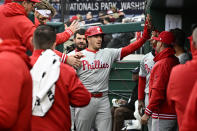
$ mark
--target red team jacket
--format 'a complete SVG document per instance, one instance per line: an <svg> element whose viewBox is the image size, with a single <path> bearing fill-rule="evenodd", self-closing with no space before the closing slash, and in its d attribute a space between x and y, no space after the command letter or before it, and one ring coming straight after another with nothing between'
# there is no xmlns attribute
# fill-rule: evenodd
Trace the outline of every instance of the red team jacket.
<svg viewBox="0 0 197 131"><path fill-rule="evenodd" d="M195 83L197 76L197 51L194 47L191 40L191 44L190 44L193 57L191 61L186 62L185 64L181 64L177 66L172 70L169 81L167 93L168 95L168 99L172 106L174 106L177 114L178 122L179 127L180 127L182 123L183 117L188 100L191 92Z"/></svg>
<svg viewBox="0 0 197 131"><path fill-rule="evenodd" d="M36 28L34 24L27 18L27 15L23 6L17 3L8 3L0 6L0 24L1 22L0 31L0 38L5 39L14 39L19 40L21 44L31 51L33 51L33 46L31 42L33 34ZM56 41L57 45L62 43L68 40L73 33L70 29L66 29L64 32L60 33L58 33L56 37Z"/></svg>
<svg viewBox="0 0 197 131"><path fill-rule="evenodd" d="M0 44L0 66L1 64L0 73L0 131L31 131L31 123L32 101L32 81L31 76L29 71L31 67L29 62L31 62L26 54L26 49L19 44L18 41L3 41L5 42Z"/></svg>
<svg viewBox="0 0 197 131"><path fill-rule="evenodd" d="M197 127L196 121L197 123L197 117L196 113L197 109L197 93L196 95L197 91L197 82L196 82L194 87L193 88L193 89L189 98L189 100L185 111L184 116L182 120L182 123L180 127L180 131L196 131Z"/></svg>
<svg viewBox="0 0 197 131"><path fill-rule="evenodd" d="M0 31L0 38L5 39L15 39L19 40L22 44L24 46L28 49L32 51L33 51L33 46L31 43L31 39L30 39L33 35L35 28L34 24L27 18L27 15L23 6L17 3L8 3L0 6L0 24L1 22Z"/></svg>
<svg viewBox="0 0 197 131"><path fill-rule="evenodd" d="M179 64L179 62L178 58L174 56L175 52L174 50L170 48L166 48L155 56L154 60L156 63L153 68L151 72L150 80L149 85L149 104L146 109L145 112L148 116L152 115L152 118L158 119L156 118L163 119L176 119L176 114L173 108L170 107L167 101L166 95L167 87L168 82L171 70L175 65Z"/></svg>
<svg viewBox="0 0 197 131"><path fill-rule="evenodd" d="M90 94L81 82L76 74L75 70L71 67L65 64L61 63L60 68L60 75L58 80L56 84L55 94L55 98L54 103L52 107L47 113L44 117L42 117L32 116L32 131L44 130L49 131L70 131L71 126L70 111L70 105L78 107L81 107L86 105L89 103L91 96ZM40 55L43 50L35 50L32 55L31 60L32 64L34 64Z"/></svg>

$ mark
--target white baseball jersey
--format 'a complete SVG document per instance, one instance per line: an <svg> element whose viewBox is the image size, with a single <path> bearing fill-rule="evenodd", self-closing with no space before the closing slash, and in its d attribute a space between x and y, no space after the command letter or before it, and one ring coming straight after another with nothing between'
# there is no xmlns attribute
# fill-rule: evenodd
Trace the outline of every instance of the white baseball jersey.
<svg viewBox="0 0 197 131"><path fill-rule="evenodd" d="M62 53L61 62L64 63L65 63L66 59L66 57L71 55L75 55L76 51L74 50L68 53L69 54Z"/></svg>
<svg viewBox="0 0 197 131"><path fill-rule="evenodd" d="M98 50L100 51L94 52L87 49L81 51L85 57L81 58L82 62L82 66L77 70L77 73L80 79L86 88L91 92L103 92L108 91L108 82L110 70L112 65L114 61L116 61L120 60L121 50L121 48L117 49L107 48L103 49Z"/></svg>
<svg viewBox="0 0 197 131"><path fill-rule="evenodd" d="M145 93L149 93L149 80L151 71L155 63L154 60L153 62L154 57L152 53L153 52L150 52L146 54L142 59L140 63L140 67L139 76L144 77L146 77L146 86L144 91Z"/></svg>
<svg viewBox="0 0 197 131"><path fill-rule="evenodd" d="M74 50L72 51L67 54L68 56L73 55L77 54L76 53L76 50Z"/></svg>

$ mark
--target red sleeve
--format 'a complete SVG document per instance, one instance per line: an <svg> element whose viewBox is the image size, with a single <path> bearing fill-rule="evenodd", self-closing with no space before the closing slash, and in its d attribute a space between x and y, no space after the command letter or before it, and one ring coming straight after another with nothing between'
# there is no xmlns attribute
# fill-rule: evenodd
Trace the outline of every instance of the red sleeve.
<svg viewBox="0 0 197 131"><path fill-rule="evenodd" d="M174 96L176 96L176 92L178 90L174 87L176 87L174 83L174 77L176 80L176 77L174 76L176 72L175 73L173 69L172 69L169 80L167 90L167 98L169 103L172 107L176 106L174 104Z"/></svg>
<svg viewBox="0 0 197 131"><path fill-rule="evenodd" d="M196 96L197 88L197 84L196 82L195 86L194 86L190 96L189 99L185 112L183 119L183 121L181 125L180 131L192 131L197 129L197 123L196 125L197 119L197 114L196 116L197 106L197 94Z"/></svg>
<svg viewBox="0 0 197 131"><path fill-rule="evenodd" d="M21 31L20 29L22 36L22 42L26 48L32 52L33 52L34 47L33 46L32 40L33 38L33 34L36 28L34 24L30 21L27 21L27 23L20 23L24 25L22 26L21 27Z"/></svg>
<svg viewBox="0 0 197 131"><path fill-rule="evenodd" d="M143 77L139 76L138 89L138 100L144 100L144 92L146 85L146 77Z"/></svg>
<svg viewBox="0 0 197 131"><path fill-rule="evenodd" d="M70 104L75 107L80 107L85 106L89 104L91 98L91 94L90 93L81 82L76 73L75 74L71 79L70 82L71 83L70 86L71 88L69 90Z"/></svg>
<svg viewBox="0 0 197 131"><path fill-rule="evenodd" d="M128 46L122 48L121 53L121 59L126 56L130 54L140 48L146 41L146 39L144 39L143 37L139 39L139 40L129 44Z"/></svg>
<svg viewBox="0 0 197 131"><path fill-rule="evenodd" d="M147 26L147 22L146 20L144 28L143 35L140 39L132 43L131 43L127 46L122 48L121 53L121 59L126 56L130 54L138 49L145 43L148 38L149 40L150 35L149 37L149 34Z"/></svg>
<svg viewBox="0 0 197 131"><path fill-rule="evenodd" d="M36 28L40 25L40 23L38 19L36 18L38 17L34 17L34 24Z"/></svg>
<svg viewBox="0 0 197 131"><path fill-rule="evenodd" d="M66 64L68 56L68 55L57 50L54 50L55 53L61 58L61 62L65 64Z"/></svg>
<svg viewBox="0 0 197 131"><path fill-rule="evenodd" d="M16 62L16 60L20 60L15 58L12 56L13 60L15 60L14 64L12 61L6 61L6 57L10 57L9 56L5 56L5 60L1 59L0 64L1 65L0 72L0 80L1 78L0 87L0 130L7 128L7 129L12 127L16 123L19 111L19 106L20 100L19 102L21 90L23 85L23 80L24 76L23 72L20 67L24 67L19 63L22 61Z"/></svg>
<svg viewBox="0 0 197 131"><path fill-rule="evenodd" d="M67 64L68 55L64 53L62 53L61 62Z"/></svg>
<svg viewBox="0 0 197 131"><path fill-rule="evenodd" d="M57 45L61 44L67 41L73 34L73 32L68 28L66 29L65 30L65 31L61 33L56 34L56 41Z"/></svg>
<svg viewBox="0 0 197 131"><path fill-rule="evenodd" d="M155 66L152 71L149 85L150 90L149 95L149 104L146 109L145 112L147 115L151 115L152 113L152 111L157 110L159 104L162 103L163 100L166 99L166 90L169 76L169 72L165 69L165 65L164 64L160 65L162 64Z"/></svg>

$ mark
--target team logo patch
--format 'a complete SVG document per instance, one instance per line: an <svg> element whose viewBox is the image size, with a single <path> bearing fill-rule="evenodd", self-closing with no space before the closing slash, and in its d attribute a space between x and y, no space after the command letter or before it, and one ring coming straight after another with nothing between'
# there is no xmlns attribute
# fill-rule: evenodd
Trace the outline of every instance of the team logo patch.
<svg viewBox="0 0 197 131"><path fill-rule="evenodd" d="M96 29L100 32L102 30L99 28Z"/></svg>

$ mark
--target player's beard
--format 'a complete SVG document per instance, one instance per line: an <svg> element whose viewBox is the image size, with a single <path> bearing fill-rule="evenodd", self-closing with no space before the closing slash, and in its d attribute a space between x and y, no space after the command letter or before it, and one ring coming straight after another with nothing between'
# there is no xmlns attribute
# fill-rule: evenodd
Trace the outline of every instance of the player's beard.
<svg viewBox="0 0 197 131"><path fill-rule="evenodd" d="M86 46L88 45L85 45L82 43L81 42L79 46L76 46L77 50L80 51L88 47Z"/></svg>

